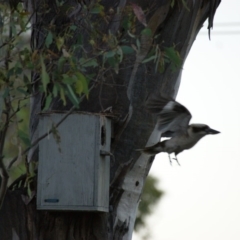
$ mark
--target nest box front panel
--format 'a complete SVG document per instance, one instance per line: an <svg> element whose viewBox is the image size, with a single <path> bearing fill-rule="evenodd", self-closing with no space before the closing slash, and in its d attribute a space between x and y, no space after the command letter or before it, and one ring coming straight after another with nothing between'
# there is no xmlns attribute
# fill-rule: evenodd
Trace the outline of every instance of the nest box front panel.
<svg viewBox="0 0 240 240"><path fill-rule="evenodd" d="M88 211L100 209L108 209L108 206L101 206L103 202L109 202L100 200L104 196L99 196L99 189L105 193L108 192L109 182L99 182L99 176L103 174L109 175L109 158L106 163L100 155L101 135L100 117L95 115L81 114L76 114L70 115L56 130L53 125L65 115L61 114L51 114L41 117L39 125L39 133L40 135L54 128L53 133L39 143L38 194L37 201L38 209L63 210L84 210ZM109 177L107 177L106 180L109 181Z"/></svg>

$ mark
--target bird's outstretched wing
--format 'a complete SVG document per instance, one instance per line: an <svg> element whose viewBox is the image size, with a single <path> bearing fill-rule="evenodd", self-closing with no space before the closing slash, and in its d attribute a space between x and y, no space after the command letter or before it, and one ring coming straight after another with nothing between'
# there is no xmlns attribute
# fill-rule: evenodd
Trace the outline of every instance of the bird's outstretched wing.
<svg viewBox="0 0 240 240"><path fill-rule="evenodd" d="M158 117L158 129L162 132L162 136L165 137L172 137L177 135L180 134L186 133L191 118L191 114L186 107L175 101L174 99L168 98L161 96L154 95L150 97L147 100L145 105L147 110L151 113L156 114Z"/></svg>

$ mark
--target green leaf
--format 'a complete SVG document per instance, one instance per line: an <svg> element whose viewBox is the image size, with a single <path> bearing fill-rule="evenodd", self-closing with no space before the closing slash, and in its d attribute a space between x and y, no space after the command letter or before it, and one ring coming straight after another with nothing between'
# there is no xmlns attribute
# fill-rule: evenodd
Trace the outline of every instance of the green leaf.
<svg viewBox="0 0 240 240"><path fill-rule="evenodd" d="M33 63L34 62L26 62L26 67L31 70L33 70L35 67Z"/></svg>
<svg viewBox="0 0 240 240"><path fill-rule="evenodd" d="M28 134L21 130L18 130L18 134L17 134L19 138L20 140L21 138L21 140L26 146L30 146L31 144Z"/></svg>
<svg viewBox="0 0 240 240"><path fill-rule="evenodd" d="M87 85L91 80L95 79L96 75L96 73L93 73L85 75L86 77Z"/></svg>
<svg viewBox="0 0 240 240"><path fill-rule="evenodd" d="M15 67L10 68L7 72L7 78L9 78L14 75L15 75Z"/></svg>
<svg viewBox="0 0 240 240"><path fill-rule="evenodd" d="M43 111L44 111L48 110L50 105L52 101L52 94L48 95L46 99L45 104Z"/></svg>
<svg viewBox="0 0 240 240"><path fill-rule="evenodd" d="M76 25L72 25L68 28L71 30L75 31L77 28L77 26Z"/></svg>
<svg viewBox="0 0 240 240"><path fill-rule="evenodd" d="M16 37L17 33L17 25L14 23L16 22L10 21L10 25L11 31L13 36Z"/></svg>
<svg viewBox="0 0 240 240"><path fill-rule="evenodd" d="M130 54L134 52L133 48L132 48L128 46L121 46L121 47L123 54Z"/></svg>
<svg viewBox="0 0 240 240"><path fill-rule="evenodd" d="M60 50L64 44L64 38L63 37L60 37L56 38L56 43L58 50Z"/></svg>
<svg viewBox="0 0 240 240"><path fill-rule="evenodd" d="M20 87L17 88L18 91L26 96L30 94L24 89Z"/></svg>
<svg viewBox="0 0 240 240"><path fill-rule="evenodd" d="M98 63L96 59L91 59L89 60L81 58L83 59L80 61L80 62L83 67L97 67L98 65Z"/></svg>
<svg viewBox="0 0 240 240"><path fill-rule="evenodd" d="M143 60L142 63L146 63L150 61L155 60L156 56L154 55L155 56L150 56L150 57Z"/></svg>
<svg viewBox="0 0 240 240"><path fill-rule="evenodd" d="M54 97L57 97L59 89L59 86L55 83L53 87L53 91L52 92Z"/></svg>
<svg viewBox="0 0 240 240"><path fill-rule="evenodd" d="M125 16L122 21L122 26L125 31L129 30L130 29L132 24L128 17Z"/></svg>
<svg viewBox="0 0 240 240"><path fill-rule="evenodd" d="M83 91L83 85L81 81L77 81L75 84L75 90L77 94L81 95L81 94Z"/></svg>
<svg viewBox="0 0 240 240"><path fill-rule="evenodd" d="M75 79L71 76L67 74L62 74L63 79L62 80L63 83L66 84L73 85L71 84L75 83Z"/></svg>
<svg viewBox="0 0 240 240"><path fill-rule="evenodd" d="M3 98L7 98L5 97L9 96L10 89L8 88L10 87L5 87L2 97L3 95Z"/></svg>
<svg viewBox="0 0 240 240"><path fill-rule="evenodd" d="M61 56L58 60L58 68L61 72L62 71L64 63L67 61L65 57Z"/></svg>
<svg viewBox="0 0 240 240"><path fill-rule="evenodd" d="M76 75L78 79L75 84L75 88L76 94L77 92L80 96L82 92L86 94L88 97L89 91L86 77L81 73L79 72L77 72Z"/></svg>
<svg viewBox="0 0 240 240"><path fill-rule="evenodd" d="M95 14L103 13L104 9L104 7L98 3L96 4L95 5L91 10L90 8L90 13Z"/></svg>
<svg viewBox="0 0 240 240"><path fill-rule="evenodd" d="M116 51L114 50L107 52L104 53L104 58L112 58L114 55L115 57Z"/></svg>
<svg viewBox="0 0 240 240"><path fill-rule="evenodd" d="M118 62L115 57L110 57L112 58L108 58L107 61L110 66L114 68L117 63L118 65Z"/></svg>
<svg viewBox="0 0 240 240"><path fill-rule="evenodd" d="M23 70L22 64L19 62L17 62L14 67L14 72L17 76L18 75L22 74Z"/></svg>
<svg viewBox="0 0 240 240"><path fill-rule="evenodd" d="M128 30L127 32L130 37L135 38L137 37Z"/></svg>
<svg viewBox="0 0 240 240"><path fill-rule="evenodd" d="M45 40L45 44L47 47L48 49L49 47L53 41L53 33L52 35L51 31L49 31L47 36Z"/></svg>
<svg viewBox="0 0 240 240"><path fill-rule="evenodd" d="M118 45L117 49L117 53L119 58L119 63L121 63L123 58L123 54L122 50Z"/></svg>
<svg viewBox="0 0 240 240"><path fill-rule="evenodd" d="M142 30L141 33L143 35L145 35L151 37L152 36L152 32L150 28L146 28Z"/></svg>
<svg viewBox="0 0 240 240"><path fill-rule="evenodd" d="M164 52L167 58L169 58L169 59L171 63L171 67L173 71L175 71L179 68L180 68L182 64L182 60L178 52L178 51L175 50L174 47L168 47L170 48L166 48L165 47Z"/></svg>
<svg viewBox="0 0 240 240"><path fill-rule="evenodd" d="M23 80L25 84L26 84L30 83L28 76L24 74L23 76Z"/></svg>
<svg viewBox="0 0 240 240"><path fill-rule="evenodd" d="M41 78L43 85L44 92L47 92L47 86L49 82L50 84L50 79L48 73L47 73L45 64L42 56L40 56L41 68Z"/></svg>
<svg viewBox="0 0 240 240"><path fill-rule="evenodd" d="M76 107L80 106L79 105L79 100L75 94L72 88L68 83L67 86L67 95L71 101L75 106Z"/></svg>

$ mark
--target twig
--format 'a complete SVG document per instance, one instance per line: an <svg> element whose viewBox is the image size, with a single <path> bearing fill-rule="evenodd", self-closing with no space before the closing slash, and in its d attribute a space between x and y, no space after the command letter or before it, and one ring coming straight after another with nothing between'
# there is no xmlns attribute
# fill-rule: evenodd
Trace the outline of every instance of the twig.
<svg viewBox="0 0 240 240"><path fill-rule="evenodd" d="M16 37L14 37L9 38L9 41L7 41L0 45L0 49L10 43L14 41L16 38L18 36L23 33L25 28L27 28L27 26L31 20L31 19L33 16L35 12L33 12L28 19L24 27L24 28L21 29L16 35Z"/></svg>
<svg viewBox="0 0 240 240"><path fill-rule="evenodd" d="M7 188L7 185L9 176L5 167L3 160L3 152L7 130L9 125L10 119L10 113L12 108L9 93L8 94L4 99L5 105L5 110L6 118L5 123L3 128L0 132L0 173L1 177L0 196L0 209L2 205L2 204L4 200ZM8 72L9 69L9 62L7 61L5 61L5 67ZM6 55L7 57L10 56L10 45L7 50ZM13 37L12 36L12 30L10 27L9 32L9 38ZM12 20L12 14L10 17L10 23ZM7 83L9 82L7 78Z"/></svg>
<svg viewBox="0 0 240 240"><path fill-rule="evenodd" d="M8 189L13 190L14 190L16 185L18 188L22 186L24 186L23 182L22 184L23 180L24 182L25 183L27 176L26 172L25 174L23 174L11 183L8 187ZM20 184L21 183L21 186L19 186Z"/></svg>
<svg viewBox="0 0 240 240"><path fill-rule="evenodd" d="M27 153L30 149L39 143L39 142L50 134L52 133L52 128L51 130L47 132L34 141L31 145L32 146L27 147L22 153L21 156L22 156ZM70 114L74 111L76 107L74 105L64 116L56 125L55 128L57 128ZM7 168L9 170L15 161L17 161L18 157L19 156L17 156L13 158L9 164Z"/></svg>
<svg viewBox="0 0 240 240"><path fill-rule="evenodd" d="M23 108L27 106L27 104L25 104L21 106L20 105L21 101L26 100L28 97L29 96L22 98L24 99L19 99L18 101L18 105L16 110L14 111L13 112L10 116L9 119L10 121L17 113L18 112Z"/></svg>

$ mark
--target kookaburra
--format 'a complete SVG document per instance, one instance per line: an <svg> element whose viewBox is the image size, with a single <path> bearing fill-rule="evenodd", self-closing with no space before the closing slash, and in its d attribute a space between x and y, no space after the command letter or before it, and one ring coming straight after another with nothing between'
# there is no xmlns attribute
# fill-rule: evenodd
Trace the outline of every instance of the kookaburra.
<svg viewBox="0 0 240 240"><path fill-rule="evenodd" d="M157 127L160 132L162 137L170 137L170 139L159 142L154 145L139 150L146 154L155 155L161 152L165 152L169 154L174 153L177 161L177 155L183 151L191 148L202 138L207 135L212 134L216 134L220 133L220 132L210 128L208 125L202 124L189 124L191 118L191 114L186 107L185 107L171 98L167 98L160 96L155 96L148 99L146 103L146 107L149 112L157 115Z"/></svg>

